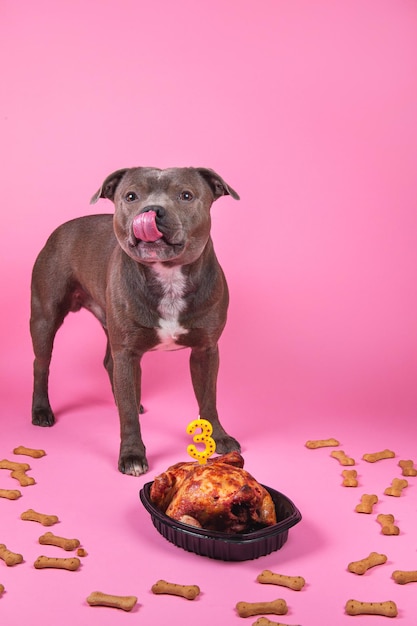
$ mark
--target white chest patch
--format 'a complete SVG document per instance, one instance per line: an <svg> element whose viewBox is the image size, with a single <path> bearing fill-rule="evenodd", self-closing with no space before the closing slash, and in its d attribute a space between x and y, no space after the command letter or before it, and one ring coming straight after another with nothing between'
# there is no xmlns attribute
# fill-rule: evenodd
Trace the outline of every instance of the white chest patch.
<svg viewBox="0 0 417 626"><path fill-rule="evenodd" d="M158 309L160 316L157 332L161 343L157 347L157 349L169 350L173 350L181 348L177 343L178 338L187 332L179 323L179 316L186 306L183 296L185 287L185 279L182 273L181 267L173 267L167 268L162 265L155 264L154 268L157 278L163 289L163 294Z"/></svg>

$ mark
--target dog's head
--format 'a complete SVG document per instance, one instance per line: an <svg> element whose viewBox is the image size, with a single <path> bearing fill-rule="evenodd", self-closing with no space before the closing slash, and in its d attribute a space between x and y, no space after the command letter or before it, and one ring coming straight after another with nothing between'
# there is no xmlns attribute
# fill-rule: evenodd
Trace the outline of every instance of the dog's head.
<svg viewBox="0 0 417 626"><path fill-rule="evenodd" d="M116 236L123 250L132 258L142 263L168 262L174 264L188 264L194 262L202 253L210 237L210 208L213 202L223 195L230 195L235 199L239 199L238 195L214 170L203 168L172 168L163 170L152 168L139 167L119 170L109 175L91 200L91 204L97 202L99 198L108 198L115 204L114 228Z"/></svg>

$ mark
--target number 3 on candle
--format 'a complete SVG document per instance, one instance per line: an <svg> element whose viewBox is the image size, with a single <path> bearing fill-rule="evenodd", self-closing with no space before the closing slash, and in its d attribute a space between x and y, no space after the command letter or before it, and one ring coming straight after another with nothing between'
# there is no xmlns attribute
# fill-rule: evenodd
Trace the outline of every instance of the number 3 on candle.
<svg viewBox="0 0 417 626"><path fill-rule="evenodd" d="M188 435L193 435L196 429L200 427L201 432L194 435L193 440L196 443L204 443L205 446L204 450L198 450L194 444L190 444L187 448L187 451L190 456L198 460L199 464L205 464L210 456L215 452L216 446L214 439L211 436L213 430L211 423L207 420L198 418L200 419L192 421L187 427L186 431Z"/></svg>

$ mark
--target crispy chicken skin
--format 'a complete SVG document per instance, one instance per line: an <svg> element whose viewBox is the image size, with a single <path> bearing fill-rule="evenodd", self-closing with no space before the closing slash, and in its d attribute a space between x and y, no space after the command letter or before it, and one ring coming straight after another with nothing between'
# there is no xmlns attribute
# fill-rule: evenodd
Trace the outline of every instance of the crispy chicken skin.
<svg viewBox="0 0 417 626"><path fill-rule="evenodd" d="M269 493L243 468L244 460L237 451L207 460L207 464L200 465L196 462L177 463L155 478L150 491L151 502L168 516L178 521L209 530L221 531L229 534L250 532L276 523L275 506Z"/></svg>

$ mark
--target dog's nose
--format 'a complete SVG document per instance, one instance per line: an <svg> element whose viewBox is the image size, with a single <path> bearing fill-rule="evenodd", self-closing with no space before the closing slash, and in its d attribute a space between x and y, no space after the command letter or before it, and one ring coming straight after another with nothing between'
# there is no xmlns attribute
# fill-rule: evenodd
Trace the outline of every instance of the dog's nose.
<svg viewBox="0 0 417 626"><path fill-rule="evenodd" d="M159 205L149 205L145 207L144 208L141 212L142 213L153 211L156 215L159 219L160 218L164 217L165 213L165 208Z"/></svg>

